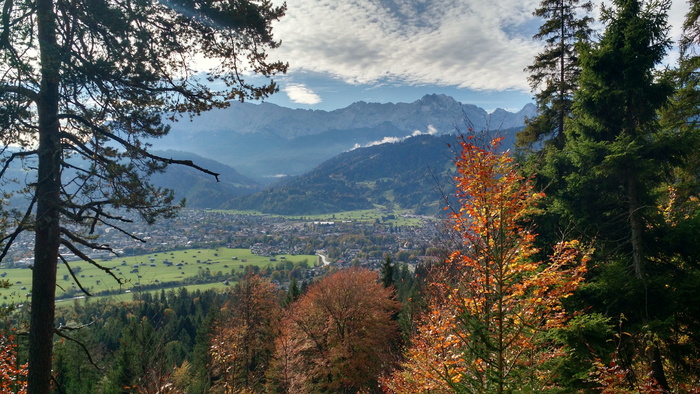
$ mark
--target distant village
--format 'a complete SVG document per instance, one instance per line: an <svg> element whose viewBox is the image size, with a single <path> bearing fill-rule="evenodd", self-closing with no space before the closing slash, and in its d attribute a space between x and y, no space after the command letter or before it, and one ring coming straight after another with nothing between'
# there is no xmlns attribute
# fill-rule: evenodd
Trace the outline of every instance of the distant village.
<svg viewBox="0 0 700 394"><path fill-rule="evenodd" d="M396 261L412 266L439 254L432 245L443 244L447 233L443 220L430 217L420 217L421 226L397 226L392 223L393 215L388 215L380 219L364 221L342 220L315 220L293 219L264 215L244 215L208 210L182 210L176 218L161 220L150 226L137 220L122 228L136 237L129 237L117 230L103 227L96 230L98 243L111 247L116 255L104 250L83 250L91 259L109 259L119 256L128 256L184 249L219 247L250 249L252 254L272 257L303 254L319 255L318 265L331 264L341 267L348 266L379 267L387 255ZM25 232L15 243L5 261L5 267L27 267L33 264L33 235ZM62 248L61 255L68 261L74 261L80 258ZM435 239L442 239L438 244Z"/></svg>

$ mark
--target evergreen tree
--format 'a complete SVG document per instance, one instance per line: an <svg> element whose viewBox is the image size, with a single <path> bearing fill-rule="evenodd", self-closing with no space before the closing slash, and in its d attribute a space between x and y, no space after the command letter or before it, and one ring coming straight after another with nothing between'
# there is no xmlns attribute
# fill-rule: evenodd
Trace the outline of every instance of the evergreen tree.
<svg viewBox="0 0 700 394"><path fill-rule="evenodd" d="M580 231L597 240L599 246L605 245L606 253L615 251L630 258L635 278L643 279L645 270L642 234L647 223L651 222L649 207L654 207L653 192L659 181L658 170L663 168L668 156L662 144L655 138L659 129L658 111L667 103L673 89L668 81L655 78L655 68L661 61L670 45L667 35L667 12L671 1L643 5L639 0L615 0L613 9L603 8L603 20L607 26L599 44L581 43L581 65L580 88L576 93L573 111L575 116L567 133L566 153L574 170L565 175L568 190L563 192L561 202Z"/></svg>
<svg viewBox="0 0 700 394"><path fill-rule="evenodd" d="M674 383L666 371L682 367L683 363L673 354L684 347L698 351L694 341L678 340L680 332L697 332L697 308L686 307L681 299L697 293L691 284L698 282L684 261L687 254L672 240L681 228L697 220L697 215L680 215L671 208L676 195L672 192L680 165L688 156L689 134L660 125L660 114L667 109L674 90L670 80L655 70L669 48L667 17L670 1L644 2L637 0L615 0L611 8L603 7L602 14L605 30L598 43L579 43L581 73L572 108L573 116L566 129L566 143L561 154L550 155L542 174L549 179L562 179L550 192L554 195L548 211L560 216L559 227L572 229L577 237L595 244L596 250L591 266L591 284L583 287L577 298L582 307L592 307L616 320L623 316L624 334L618 338L614 356L627 377L623 384L669 391ZM681 386L680 380L675 380L676 388Z"/></svg>
<svg viewBox="0 0 700 394"><path fill-rule="evenodd" d="M288 292L286 294L284 302L284 306L288 306L289 305L298 299L301 294L301 291L298 285L297 279L294 277L292 277Z"/></svg>
<svg viewBox="0 0 700 394"><path fill-rule="evenodd" d="M8 249L22 232L34 231L35 241L29 344L29 393L49 393L54 328L56 268L62 258L59 247L95 264L80 248L112 250L92 238L97 225L107 225L121 232L121 222L132 220L123 215L125 209L136 211L147 223L173 213L173 192L153 187L147 176L164 169L167 164L177 163L198 168L193 162L173 160L148 153L146 139L164 135L169 130L162 117L176 120L184 113L196 114L215 107L226 107L230 100L266 97L278 89L273 81L259 87L243 81L243 73L249 71L269 76L286 71L286 64L267 61L265 50L278 46L271 33L271 23L283 15L285 6L275 7L269 1L233 0L116 1L112 0L16 0L3 2L0 29L0 181L5 182L6 170L14 166L37 168L36 177L28 176L23 192L28 194L28 206L9 223L15 230L0 238L0 259L6 256ZM217 61L216 66L199 75L197 59ZM221 81L222 91L209 88L214 81Z"/></svg>
<svg viewBox="0 0 700 394"><path fill-rule="evenodd" d="M580 0L542 0L534 15L545 20L534 38L546 42L543 51L536 56L533 64L525 69L530 73L529 80L533 90L539 90L535 95L539 115L528 121L526 128L517 134L517 141L520 146L529 146L545 138L552 138L553 143L559 148L563 147L565 122L570 116L573 97L580 71L578 53L575 44L580 41L587 41L591 33L590 25L592 18L586 14L582 16L577 15L579 11L590 12L593 4L589 1L580 4Z"/></svg>
<svg viewBox="0 0 700 394"><path fill-rule="evenodd" d="M381 280L384 287L391 287L394 283L394 275L395 269L392 260L391 256L387 254L382 265L381 270Z"/></svg>
<svg viewBox="0 0 700 394"><path fill-rule="evenodd" d="M686 138L680 145L691 151L696 146L693 142L700 123L700 119L697 114L700 103L700 55L698 51L700 47L700 3L696 0L690 0L690 8L683 26L683 33L679 43L679 56L678 67L670 71L669 75L675 85L676 90L669 106L663 110L661 120L665 129ZM697 168L698 158L686 160L687 168Z"/></svg>

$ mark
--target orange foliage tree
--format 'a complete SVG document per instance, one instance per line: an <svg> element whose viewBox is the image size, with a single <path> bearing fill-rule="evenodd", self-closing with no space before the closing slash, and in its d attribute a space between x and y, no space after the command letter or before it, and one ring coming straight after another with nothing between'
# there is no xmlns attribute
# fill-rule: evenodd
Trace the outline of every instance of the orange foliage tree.
<svg viewBox="0 0 700 394"><path fill-rule="evenodd" d="M249 276L236 284L230 295L230 299L225 305L212 337L210 349L214 375L219 376L215 389L227 392L260 392L265 384L265 375L274 351L274 341L278 334L281 315L280 299L277 286L257 276Z"/></svg>
<svg viewBox="0 0 700 394"><path fill-rule="evenodd" d="M26 393L26 389L27 383L26 379L27 373L27 364L22 365L18 365L17 354L16 350L17 346L14 342L14 336L0 333L0 393L16 393L21 394Z"/></svg>
<svg viewBox="0 0 700 394"><path fill-rule="evenodd" d="M429 310L423 317L417 333L400 369L382 380L388 392L509 392L515 390L533 391L547 387L551 382L544 365L561 352L559 346L544 339L543 332L562 326L568 318L561 301L576 290L583 279L587 254L577 242L563 242L555 246L553 255L546 261L536 261L537 250L533 245L536 235L527 220L542 195L534 191L530 181L522 177L509 154L496 151L501 139L494 140L487 149L476 147L469 138L461 140L461 152L456 160L458 207L451 210L451 221L464 243L462 250L453 252L448 261L434 272Z"/></svg>
<svg viewBox="0 0 700 394"><path fill-rule="evenodd" d="M290 306L282 322L281 336L277 340L276 358L271 373L274 377L274 391L296 393L323 392L372 392L378 389L378 376L389 368L396 357L397 324L391 317L400 310L391 288L385 288L379 281L377 273L364 269L348 269L335 272L309 288L308 292Z"/></svg>

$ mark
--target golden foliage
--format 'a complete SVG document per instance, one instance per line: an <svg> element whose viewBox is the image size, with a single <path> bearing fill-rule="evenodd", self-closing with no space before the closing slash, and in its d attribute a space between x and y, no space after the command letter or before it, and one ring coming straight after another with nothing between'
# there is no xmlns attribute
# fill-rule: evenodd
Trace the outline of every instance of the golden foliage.
<svg viewBox="0 0 700 394"><path fill-rule="evenodd" d="M402 368L382 381L388 392L502 392L514 390L540 390L548 387L552 381L542 365L561 354L559 347L543 339L542 333L562 325L568 318L561 301L578 288L583 279L588 253L577 241L562 242L554 247L554 254L546 261L537 261L535 257L539 251L533 246L536 236L526 219L536 208L537 202L543 195L534 191L530 181L521 176L508 153L497 153L498 138L486 149L478 148L467 140L461 142L462 151L456 161L458 173L456 177L459 205L451 214L453 226L463 240L463 249L453 252L448 261L434 272L429 310L420 322L419 331L406 355Z"/></svg>

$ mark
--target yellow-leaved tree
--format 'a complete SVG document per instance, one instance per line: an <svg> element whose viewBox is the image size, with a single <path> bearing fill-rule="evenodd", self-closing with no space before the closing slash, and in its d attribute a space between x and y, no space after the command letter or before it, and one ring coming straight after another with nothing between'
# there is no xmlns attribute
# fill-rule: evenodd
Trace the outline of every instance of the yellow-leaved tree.
<svg viewBox="0 0 700 394"><path fill-rule="evenodd" d="M551 387L553 380L546 368L547 362L561 355L561 346L546 339L545 332L562 326L568 318L561 301L578 288L583 279L588 252L576 241L562 242L554 247L554 254L544 261L536 259L538 251L533 245L536 235L527 221L543 194L534 191L531 182L522 176L508 153L498 153L500 139L496 139L485 149L474 145L469 137L460 140L461 152L456 159L457 206L452 207L451 216L453 227L463 240L463 250L454 251L446 263L435 269L428 312L423 316L402 367L382 381L386 391L399 393L432 392L455 392L478 393L488 392L535 391Z"/></svg>

